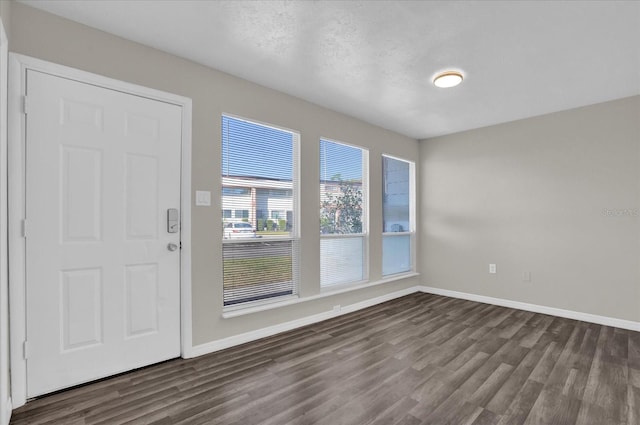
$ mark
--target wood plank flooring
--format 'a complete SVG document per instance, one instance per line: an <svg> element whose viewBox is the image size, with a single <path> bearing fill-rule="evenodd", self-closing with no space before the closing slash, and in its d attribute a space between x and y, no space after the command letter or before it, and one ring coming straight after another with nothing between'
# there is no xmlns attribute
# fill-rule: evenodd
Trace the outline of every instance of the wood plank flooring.
<svg viewBox="0 0 640 425"><path fill-rule="evenodd" d="M570 425L640 425L640 333L626 330L428 294L414 294L361 311L191 360L174 360L38 399L15 411L10 424L109 424L183 424L268 425L307 424L330 425L348 424L403 425L530 425L547 424Z"/></svg>

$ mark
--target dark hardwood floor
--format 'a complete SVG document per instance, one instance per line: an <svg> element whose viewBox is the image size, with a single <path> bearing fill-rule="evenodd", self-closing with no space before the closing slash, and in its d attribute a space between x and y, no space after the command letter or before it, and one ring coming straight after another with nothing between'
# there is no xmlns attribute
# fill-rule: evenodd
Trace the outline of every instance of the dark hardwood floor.
<svg viewBox="0 0 640 425"><path fill-rule="evenodd" d="M428 294L414 294L358 312L195 359L170 361L33 401L14 412L11 424L159 424L279 425L292 424L458 425L523 424L640 425L640 333L636 332Z"/></svg>

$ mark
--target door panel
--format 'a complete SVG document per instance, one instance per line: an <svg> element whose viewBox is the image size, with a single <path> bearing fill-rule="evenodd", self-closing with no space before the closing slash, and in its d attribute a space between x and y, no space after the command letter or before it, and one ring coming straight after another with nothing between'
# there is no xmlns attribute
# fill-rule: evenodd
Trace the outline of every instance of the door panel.
<svg viewBox="0 0 640 425"><path fill-rule="evenodd" d="M61 291L62 297L61 302L62 318L62 350L66 351L102 343L103 316L102 311L102 277L101 269L71 270L61 271Z"/></svg>
<svg viewBox="0 0 640 425"><path fill-rule="evenodd" d="M126 320L127 328L127 337L135 337L157 332L158 316L158 264L146 264L144 265L130 265L126 267L126 278L127 316Z"/></svg>
<svg viewBox="0 0 640 425"><path fill-rule="evenodd" d="M180 207L181 107L30 70L27 74L27 93L30 108L26 120L26 217L29 229L26 240L27 336L30 352L27 361L27 394L31 397L179 356L180 352L180 253L168 251L167 244L180 244L180 233L167 233L166 209Z"/></svg>
<svg viewBox="0 0 640 425"><path fill-rule="evenodd" d="M127 195L126 199L127 221L126 225L127 231L127 238L131 240L140 239L148 239L153 240L157 239L158 223L156 211L158 211L158 163L157 158L134 154L127 154L126 179L126 183Z"/></svg>
<svg viewBox="0 0 640 425"><path fill-rule="evenodd" d="M63 243L75 242L100 241L102 224L101 206L102 194L102 152L95 149L84 149L68 146L61 146L61 170L62 174L61 195L62 221L61 225L62 233L62 239Z"/></svg>

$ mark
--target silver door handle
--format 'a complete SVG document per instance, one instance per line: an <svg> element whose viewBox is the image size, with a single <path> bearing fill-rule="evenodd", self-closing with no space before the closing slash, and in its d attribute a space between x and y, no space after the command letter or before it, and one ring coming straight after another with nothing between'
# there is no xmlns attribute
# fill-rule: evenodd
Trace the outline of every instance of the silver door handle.
<svg viewBox="0 0 640 425"><path fill-rule="evenodd" d="M176 251L178 249L178 245L174 243L169 243L167 247L168 250L174 252L172 251Z"/></svg>

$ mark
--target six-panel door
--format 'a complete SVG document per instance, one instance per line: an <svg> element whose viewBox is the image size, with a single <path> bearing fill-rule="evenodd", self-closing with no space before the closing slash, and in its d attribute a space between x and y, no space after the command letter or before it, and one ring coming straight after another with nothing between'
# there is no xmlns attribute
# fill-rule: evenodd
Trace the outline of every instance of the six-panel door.
<svg viewBox="0 0 640 425"><path fill-rule="evenodd" d="M168 249L169 244L180 244L180 233L167 232L167 210L180 206L181 107L170 104L29 70L27 76L28 113L26 117L26 208L27 230L26 245L27 335L29 354L27 361L27 394L31 397L178 356L180 352L180 253Z"/></svg>

